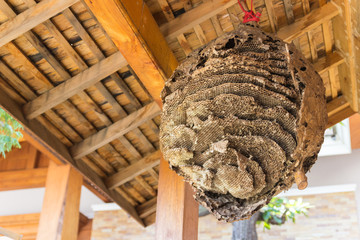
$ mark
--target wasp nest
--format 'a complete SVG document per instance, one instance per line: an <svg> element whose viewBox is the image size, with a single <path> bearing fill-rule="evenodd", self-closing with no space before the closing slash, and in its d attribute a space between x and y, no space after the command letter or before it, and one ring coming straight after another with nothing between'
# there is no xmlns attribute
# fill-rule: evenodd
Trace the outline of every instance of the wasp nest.
<svg viewBox="0 0 360 240"><path fill-rule="evenodd" d="M209 210L220 220L229 222L247 218L269 202L272 197L281 191L290 188L294 182L294 174L300 170L306 173L316 160L322 143L327 120L325 94L325 90L320 77L311 65L295 48L293 44L287 44L275 37L265 33L253 26L243 25L237 30L226 34L195 51L178 67L166 83L162 93L163 109L160 138L161 146L165 158L169 163L172 169L189 181L196 190L195 199Z"/></svg>

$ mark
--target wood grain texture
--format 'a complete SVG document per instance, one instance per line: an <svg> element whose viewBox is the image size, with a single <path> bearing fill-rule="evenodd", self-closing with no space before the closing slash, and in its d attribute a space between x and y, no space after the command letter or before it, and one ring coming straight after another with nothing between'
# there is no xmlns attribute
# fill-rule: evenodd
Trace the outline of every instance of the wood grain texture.
<svg viewBox="0 0 360 240"><path fill-rule="evenodd" d="M63 209L65 204L68 181L69 176L71 167L70 165L58 165L50 160L49 166L48 173L46 181L45 193L40 217L39 226L37 237L38 240L56 240L60 239L62 230L62 223Z"/></svg>
<svg viewBox="0 0 360 240"><path fill-rule="evenodd" d="M274 10L273 1L271 0L264 0L266 9L268 16L271 28L274 33L277 32L278 28L278 25L276 15Z"/></svg>
<svg viewBox="0 0 360 240"><path fill-rule="evenodd" d="M83 181L83 177L78 171L71 167L68 178L68 184L66 190L65 203L63 217L62 221L62 225L61 240L77 240L78 236L79 225L80 215L80 204L81 188Z"/></svg>
<svg viewBox="0 0 360 240"><path fill-rule="evenodd" d="M350 130L351 144L351 148L354 149L359 149L360 147L360 114L353 114L349 119ZM140 215L140 212L139 213Z"/></svg>
<svg viewBox="0 0 360 240"><path fill-rule="evenodd" d="M123 135L132 130L151 119L160 114L161 111L158 105L154 102L153 102L140 109L124 118L114 123L108 127L101 130L88 138L85 139L81 142L74 145L71 149L71 153L74 158L78 159L88 154Z"/></svg>
<svg viewBox="0 0 360 240"><path fill-rule="evenodd" d="M113 189L129 181L135 177L145 172L149 169L158 165L160 161L161 156L161 152L159 150L146 156L140 160L133 164L123 169L106 179L106 185L107 185L109 189Z"/></svg>
<svg viewBox="0 0 360 240"><path fill-rule="evenodd" d="M170 76L177 65L177 60L168 46L163 36L160 31L158 26L146 5L142 0L138 0L134 1L126 0L120 2L112 0L98 1L85 0L85 2L97 18L134 71L150 93L155 101L161 106L160 93L163 87L165 79Z"/></svg>
<svg viewBox="0 0 360 240"><path fill-rule="evenodd" d="M354 42L352 23L352 16L350 2L341 0L332 1L337 7L342 14L334 18L332 22L334 31L334 38L336 49L338 49L345 57L346 64L339 66L339 77L341 89L342 92L349 102L352 109L357 112L359 109L358 87L358 83L356 77L357 71L355 59L355 53L359 54L359 50L355 47Z"/></svg>
<svg viewBox="0 0 360 240"><path fill-rule="evenodd" d="M331 1L325 5L311 12L307 15L294 23L289 25L282 28L277 32L277 36L287 42L291 42L294 39L300 36L310 30L333 18L339 14L339 10Z"/></svg>
<svg viewBox="0 0 360 240"><path fill-rule="evenodd" d="M45 185L47 173L47 168L38 168L36 169L32 169L12 171L8 171L0 172L0 191L5 191L22 189L37 188L44 187Z"/></svg>
<svg viewBox="0 0 360 240"><path fill-rule="evenodd" d="M143 218L144 218L156 212L157 200L157 198L155 197L140 205L136 208L138 212L140 217Z"/></svg>
<svg viewBox="0 0 360 240"><path fill-rule="evenodd" d="M328 120L327 127L330 127L343 120L351 116L355 113L352 109L349 102L347 100L345 96L339 96L333 100L328 103L327 104Z"/></svg>
<svg viewBox="0 0 360 240"><path fill-rule="evenodd" d="M77 2L79 0L45 0L27 10L1 25L0 26L0 46L2 46L16 38L26 32L60 12L65 9Z"/></svg>
<svg viewBox="0 0 360 240"><path fill-rule="evenodd" d="M206 20L212 17L226 9L237 3L237 0L214 0L208 2L200 7L190 10L171 21L160 26L161 31L168 41L177 37L177 36L194 27Z"/></svg>
<svg viewBox="0 0 360 240"><path fill-rule="evenodd" d="M36 119L29 121L25 117L20 106L1 89L0 90L0 106L22 124L24 128L24 136L33 146L46 155L52 160L60 164L69 163L75 167L90 181L105 195L112 199L135 219L139 224L144 225L144 224L131 204L116 192L108 190L103 181L90 167L80 160L75 160L72 158L68 149L63 143L45 128Z"/></svg>
<svg viewBox="0 0 360 240"><path fill-rule="evenodd" d="M355 114L354 110L349 106L348 106L343 109L330 116L329 116L328 120L327 127L328 128L336 124L349 117L350 117Z"/></svg>
<svg viewBox="0 0 360 240"><path fill-rule="evenodd" d="M193 191L190 185L177 175L174 171L170 170L167 162L163 159L161 159L160 166L160 174L156 215L156 240L166 240L170 239L175 240L198 240L198 205L193 198Z"/></svg>
<svg viewBox="0 0 360 240"><path fill-rule="evenodd" d="M20 233L23 235L23 239L26 240L35 240L38 229L38 226L40 215L39 213L32 213L30 214L13 215L5 216L0 216L0 226L16 233Z"/></svg>
<svg viewBox="0 0 360 240"><path fill-rule="evenodd" d="M323 57L318 59L313 65L316 71L320 74L322 74L327 71L331 68L334 68L338 66L343 63L344 63L344 58L337 52L332 52Z"/></svg>
<svg viewBox="0 0 360 240"><path fill-rule="evenodd" d="M20 234L18 234L7 229L0 227L0 235L3 236L7 237L14 240L21 240L23 236Z"/></svg>
<svg viewBox="0 0 360 240"><path fill-rule="evenodd" d="M336 98L327 103L327 107L328 117L330 117L340 111L346 108L350 105L349 103L344 96L340 96Z"/></svg>
<svg viewBox="0 0 360 240"><path fill-rule="evenodd" d="M108 76L122 67L126 65L126 62L122 55L118 52L92 66L81 73L77 75L57 86L51 89L30 102L24 106L24 112L28 119L32 119L36 117L51 108L65 101L69 98L81 91L93 85Z"/></svg>

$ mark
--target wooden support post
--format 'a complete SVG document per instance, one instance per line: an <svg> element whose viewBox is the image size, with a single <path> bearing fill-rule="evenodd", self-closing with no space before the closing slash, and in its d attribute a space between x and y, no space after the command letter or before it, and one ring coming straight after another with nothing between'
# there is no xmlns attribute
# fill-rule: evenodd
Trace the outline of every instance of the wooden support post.
<svg viewBox="0 0 360 240"><path fill-rule="evenodd" d="M198 203L196 203L193 197L193 191L190 185L177 175L174 171L170 170L167 162L163 159L161 159L160 168L157 203L156 226L156 240L198 240Z"/></svg>
<svg viewBox="0 0 360 240"><path fill-rule="evenodd" d="M164 86L165 80L171 75L178 63L166 42L157 24L143 0L123 0L119 1L111 0L96 1L88 0L84 0L90 9L104 28L136 74L153 98L155 102L161 106L160 92ZM165 161L161 161L160 177L158 190L157 217L157 240L180 239L192 240L197 238L198 206L192 196L193 194L189 185L184 182L176 173L171 171ZM153 221L153 213L143 220L146 226ZM222 5L224 1L217 1Z"/></svg>
<svg viewBox="0 0 360 240"><path fill-rule="evenodd" d="M93 220L91 219L82 227L81 227L79 231L77 240L91 240L92 223Z"/></svg>
<svg viewBox="0 0 360 240"><path fill-rule="evenodd" d="M78 233L79 212L80 196L82 181L82 176L74 169L69 165L58 165L51 160L49 163L49 168L46 181L46 187L43 205L40 217L37 240L76 240Z"/></svg>

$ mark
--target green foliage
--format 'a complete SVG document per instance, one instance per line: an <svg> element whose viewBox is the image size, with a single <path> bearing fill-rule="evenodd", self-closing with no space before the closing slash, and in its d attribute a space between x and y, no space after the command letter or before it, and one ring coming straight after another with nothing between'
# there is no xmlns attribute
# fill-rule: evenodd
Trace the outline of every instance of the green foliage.
<svg viewBox="0 0 360 240"><path fill-rule="evenodd" d="M265 206L260 210L261 214L260 220L257 221L258 224L263 224L264 229L270 229L272 225L280 225L284 224L287 220L291 220L294 224L296 215L303 215L307 216L308 209L312 207L309 203L303 202L301 198L296 200L292 199L290 200L286 198L273 198L268 205Z"/></svg>
<svg viewBox="0 0 360 240"><path fill-rule="evenodd" d="M19 145L19 140L22 136L20 130L23 129L22 125L19 123L7 113L7 112L0 108L0 153L5 159L5 152L9 152L12 148L13 147L21 148L20 143Z"/></svg>

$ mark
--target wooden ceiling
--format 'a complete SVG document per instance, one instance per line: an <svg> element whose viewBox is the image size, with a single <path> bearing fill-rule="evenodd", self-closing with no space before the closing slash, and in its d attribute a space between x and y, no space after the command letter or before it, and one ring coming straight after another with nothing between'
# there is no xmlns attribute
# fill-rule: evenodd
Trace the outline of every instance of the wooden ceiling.
<svg viewBox="0 0 360 240"><path fill-rule="evenodd" d="M0 0L0 105L23 124L28 135L37 141L37 148L56 161L70 163L86 176L96 187L98 191L115 201L136 220L144 226L152 224L155 218L159 163L161 156L158 139L161 105L159 94L166 79L177 65L192 51L224 33L238 27L243 15L236 0L146 0L107 0L99 1L83 0L44 0L37 2L30 0ZM359 26L356 1L336 0L329 2L325 0L255 0L254 5L257 10L263 8L260 25L263 30L275 33L287 42L293 42L302 53L312 62L323 79L326 90L330 126L358 111L358 51L357 38Z"/></svg>

